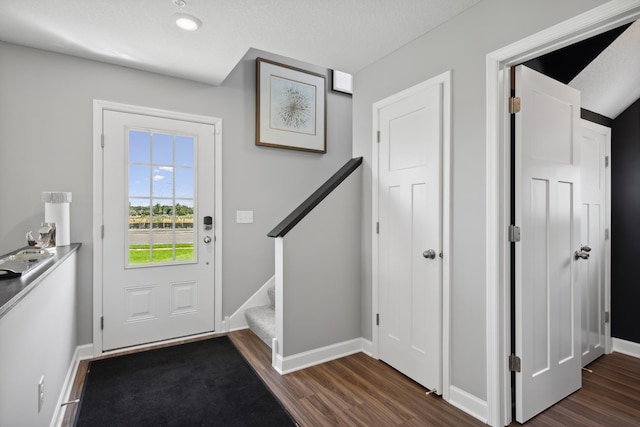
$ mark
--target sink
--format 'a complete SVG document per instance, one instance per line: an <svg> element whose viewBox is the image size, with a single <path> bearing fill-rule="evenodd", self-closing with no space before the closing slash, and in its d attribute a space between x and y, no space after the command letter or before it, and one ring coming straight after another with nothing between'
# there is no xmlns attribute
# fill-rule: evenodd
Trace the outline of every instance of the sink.
<svg viewBox="0 0 640 427"><path fill-rule="evenodd" d="M0 279L7 279L21 276L24 273L31 269L39 263L53 256L53 253L43 249L30 248L17 251L16 253L6 256L0 260Z"/></svg>
<svg viewBox="0 0 640 427"><path fill-rule="evenodd" d="M31 262L39 261L51 257L53 253L43 249L38 249L32 248L34 249L27 249L21 250L12 255L8 256L10 260L27 260Z"/></svg>

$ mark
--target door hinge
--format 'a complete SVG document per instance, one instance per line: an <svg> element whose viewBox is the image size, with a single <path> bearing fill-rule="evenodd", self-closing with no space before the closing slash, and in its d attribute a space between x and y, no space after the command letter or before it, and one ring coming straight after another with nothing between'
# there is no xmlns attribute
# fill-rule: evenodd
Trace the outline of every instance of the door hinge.
<svg viewBox="0 0 640 427"><path fill-rule="evenodd" d="M376 326L379 326L380 322L380 317L378 312L376 315Z"/></svg>
<svg viewBox="0 0 640 427"><path fill-rule="evenodd" d="M609 240L610 236L610 233L608 228L607 227L604 231L604 238L605 240Z"/></svg>
<svg viewBox="0 0 640 427"><path fill-rule="evenodd" d="M104 237L104 225L101 225L101 229L100 231L102 240Z"/></svg>
<svg viewBox="0 0 640 427"><path fill-rule="evenodd" d="M520 242L521 237L520 226L510 225L508 231L508 241L511 242Z"/></svg>
<svg viewBox="0 0 640 427"><path fill-rule="evenodd" d="M521 101L520 97L510 97L509 100L509 113L512 114L519 113L521 109Z"/></svg>
<svg viewBox="0 0 640 427"><path fill-rule="evenodd" d="M379 234L380 228L380 223L378 222L376 222L376 234Z"/></svg>
<svg viewBox="0 0 640 427"><path fill-rule="evenodd" d="M610 321L610 311L609 313L608 311L604 313L604 319L605 323L609 323Z"/></svg>
<svg viewBox="0 0 640 427"><path fill-rule="evenodd" d="M377 134L377 143L380 143L380 132L378 129Z"/></svg>
<svg viewBox="0 0 640 427"><path fill-rule="evenodd" d="M521 372L521 359L517 356L513 354L511 354L508 361L509 365L509 371L514 372Z"/></svg>
<svg viewBox="0 0 640 427"><path fill-rule="evenodd" d="M101 134L101 148L104 148L105 143L104 138L104 134Z"/></svg>
<svg viewBox="0 0 640 427"><path fill-rule="evenodd" d="M101 317L100 326L101 330L105 329L104 328L104 318L103 316Z"/></svg>
<svg viewBox="0 0 640 427"><path fill-rule="evenodd" d="M609 165L609 156L605 156L605 167L608 167Z"/></svg>

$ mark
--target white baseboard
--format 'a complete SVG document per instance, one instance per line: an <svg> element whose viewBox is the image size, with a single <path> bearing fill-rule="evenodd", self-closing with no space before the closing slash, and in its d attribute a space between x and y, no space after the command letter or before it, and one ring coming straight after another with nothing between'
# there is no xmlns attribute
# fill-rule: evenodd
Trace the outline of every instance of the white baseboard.
<svg viewBox="0 0 640 427"><path fill-rule="evenodd" d="M371 357L373 357L373 345L372 341L364 339L365 338L360 338L362 345L361 351L367 355Z"/></svg>
<svg viewBox="0 0 640 427"><path fill-rule="evenodd" d="M449 398L448 403L458 408L481 421L487 424L488 416L488 405L486 401L482 400L471 394L452 385L451 384L449 391Z"/></svg>
<svg viewBox="0 0 640 427"><path fill-rule="evenodd" d="M614 352L618 352L624 354L638 358L640 358L640 343L637 343L616 338L612 338L613 350Z"/></svg>
<svg viewBox="0 0 640 427"><path fill-rule="evenodd" d="M93 344L86 344L77 347L76 352L78 359L79 360L77 361L90 359L94 357L93 354L94 349L93 348Z"/></svg>
<svg viewBox="0 0 640 427"><path fill-rule="evenodd" d="M226 317L223 323L222 331L227 332L244 329L248 328L244 314L246 309L259 306L270 305L270 300L267 291L270 287L275 287L275 274L241 306L230 316Z"/></svg>
<svg viewBox="0 0 640 427"><path fill-rule="evenodd" d="M93 356L93 344L85 344L87 345L77 346L69 366L56 406L50 425L50 427L60 427L62 423L67 405L61 406L69 400L78 367L80 361L92 358Z"/></svg>
<svg viewBox="0 0 640 427"><path fill-rule="evenodd" d="M279 354L275 354L272 361L274 369L282 375L337 359L343 357L360 352L366 352L365 349L371 350L371 342L361 338L351 340L308 351L291 356L283 357Z"/></svg>

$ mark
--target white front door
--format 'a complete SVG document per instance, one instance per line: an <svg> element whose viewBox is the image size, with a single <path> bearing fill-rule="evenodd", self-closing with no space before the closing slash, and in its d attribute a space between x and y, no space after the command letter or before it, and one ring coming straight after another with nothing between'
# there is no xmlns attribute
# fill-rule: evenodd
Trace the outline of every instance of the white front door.
<svg viewBox="0 0 640 427"><path fill-rule="evenodd" d="M524 422L581 387L581 304L579 283L577 277L579 263L584 262L582 258L575 259L575 252L580 250L580 172L581 153L580 122L580 92L523 66L517 66L516 71L516 94L521 100L521 111L515 115L516 146L515 187L516 224L521 227L521 241L515 244L515 316L516 354L521 360L521 371L516 373L516 421Z"/></svg>
<svg viewBox="0 0 640 427"><path fill-rule="evenodd" d="M104 146L103 151L103 217L104 225L103 252L103 351L211 331L214 327L214 235L208 224L214 221L214 178L215 132L214 125L106 110L103 117Z"/></svg>
<svg viewBox="0 0 640 427"><path fill-rule="evenodd" d="M445 88L443 80L436 78L376 104L374 110L379 131L378 177L377 191L379 227L377 260L379 280L378 296L379 308L378 350L380 359L427 388L442 393L442 253L443 248L442 219L442 158L445 100Z"/></svg>
<svg viewBox="0 0 640 427"><path fill-rule="evenodd" d="M582 202L580 243L590 247L589 258L582 262L578 263L582 295L582 366L585 366L604 354L606 346L605 316L607 295L606 288L606 245L605 234L607 210L607 197L606 159L609 150L610 138L610 129L600 125L582 120L582 183Z"/></svg>

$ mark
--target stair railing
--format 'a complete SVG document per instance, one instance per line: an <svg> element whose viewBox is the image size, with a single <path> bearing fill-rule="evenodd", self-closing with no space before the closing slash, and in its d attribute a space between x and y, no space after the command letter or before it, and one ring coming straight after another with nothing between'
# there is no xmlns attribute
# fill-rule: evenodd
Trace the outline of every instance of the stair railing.
<svg viewBox="0 0 640 427"><path fill-rule="evenodd" d="M272 343L272 365L279 373L286 373L344 355L344 345L360 338L360 269L361 247L362 175L362 157L350 160L268 234L275 239L275 277L276 289L275 308L276 336Z"/></svg>

